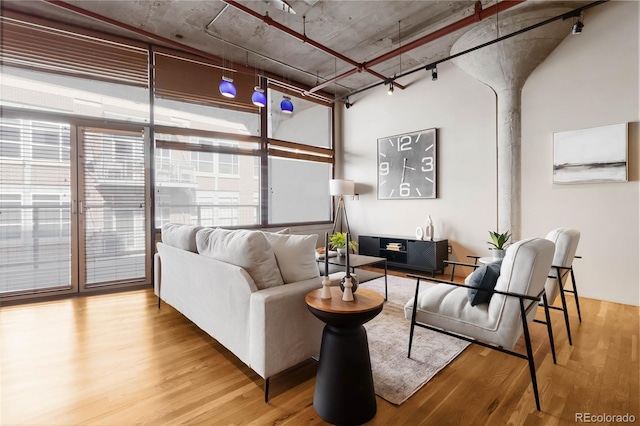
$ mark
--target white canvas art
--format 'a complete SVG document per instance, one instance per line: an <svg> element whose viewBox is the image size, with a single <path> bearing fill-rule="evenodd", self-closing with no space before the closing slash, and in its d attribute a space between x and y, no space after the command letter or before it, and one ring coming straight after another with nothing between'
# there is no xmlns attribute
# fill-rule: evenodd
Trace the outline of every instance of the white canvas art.
<svg viewBox="0 0 640 426"><path fill-rule="evenodd" d="M554 133L553 183L560 184L611 182L627 181L627 156L628 136L627 123L618 124L578 130Z"/></svg>

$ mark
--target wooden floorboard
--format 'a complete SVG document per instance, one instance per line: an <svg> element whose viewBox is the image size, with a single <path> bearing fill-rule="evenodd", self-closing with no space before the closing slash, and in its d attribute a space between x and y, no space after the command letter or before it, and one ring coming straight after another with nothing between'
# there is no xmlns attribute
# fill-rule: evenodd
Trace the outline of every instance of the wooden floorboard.
<svg viewBox="0 0 640 426"><path fill-rule="evenodd" d="M263 402L264 381L232 354L171 307L163 303L160 311L151 289L0 307L0 425L164 425L187 424L224 425L325 425L312 406L317 362L311 360L273 378L270 385L271 397L269 404ZM620 415L631 414L640 422L638 339L640 323L640 308L581 298L583 323L578 322L573 299L568 297L574 345L569 346L561 312L552 312L558 359L557 366L552 363L545 327L539 323L531 326L541 396L542 412L536 410L526 361L484 348L472 345L405 403L397 407L377 397L378 412L369 425L480 425L484 424L549 425L575 424L576 413ZM516 349L525 350L520 341Z"/></svg>

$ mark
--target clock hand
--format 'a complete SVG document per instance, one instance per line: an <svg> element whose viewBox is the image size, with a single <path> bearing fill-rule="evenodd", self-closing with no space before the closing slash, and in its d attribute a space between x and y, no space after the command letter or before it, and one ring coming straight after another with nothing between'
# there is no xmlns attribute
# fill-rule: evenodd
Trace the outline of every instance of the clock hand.
<svg viewBox="0 0 640 426"><path fill-rule="evenodd" d="M403 168L402 173L401 184L404 183L405 174L407 158L404 158L403 163Z"/></svg>

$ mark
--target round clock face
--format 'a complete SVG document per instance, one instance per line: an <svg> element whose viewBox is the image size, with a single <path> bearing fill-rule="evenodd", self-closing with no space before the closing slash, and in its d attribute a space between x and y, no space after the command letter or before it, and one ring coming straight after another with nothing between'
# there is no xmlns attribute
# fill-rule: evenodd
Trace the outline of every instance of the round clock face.
<svg viewBox="0 0 640 426"><path fill-rule="evenodd" d="M436 128L378 139L378 199L399 199L436 198Z"/></svg>

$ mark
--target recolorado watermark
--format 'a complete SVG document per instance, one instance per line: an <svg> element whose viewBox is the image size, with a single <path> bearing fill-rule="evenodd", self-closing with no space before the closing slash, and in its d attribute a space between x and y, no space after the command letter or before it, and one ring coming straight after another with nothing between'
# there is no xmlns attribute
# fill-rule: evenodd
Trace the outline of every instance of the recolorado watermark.
<svg viewBox="0 0 640 426"><path fill-rule="evenodd" d="M575 413L575 422L580 423L635 423L636 417L632 414L627 413L623 414L597 414L585 412L583 413Z"/></svg>

